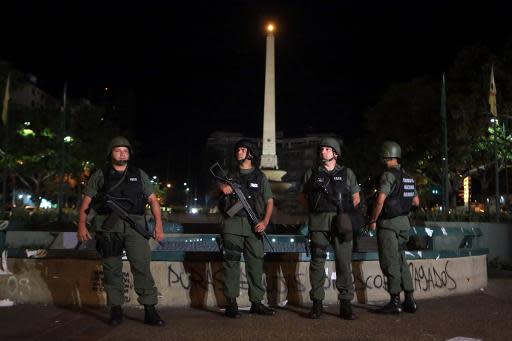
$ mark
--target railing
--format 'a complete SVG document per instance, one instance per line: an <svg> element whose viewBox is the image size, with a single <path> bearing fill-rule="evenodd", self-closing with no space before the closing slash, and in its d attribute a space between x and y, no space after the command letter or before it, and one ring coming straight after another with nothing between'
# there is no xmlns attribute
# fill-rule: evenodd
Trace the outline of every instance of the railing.
<svg viewBox="0 0 512 341"><path fill-rule="evenodd" d="M478 228L411 227L410 238L406 246L406 255L408 259L433 259L459 257L488 254L489 250L481 244L482 231ZM187 261L218 260L222 258L222 248L221 235L217 233L205 233L187 234L172 232L165 234L164 240L160 242L150 241L152 252L152 259L158 261ZM8 234L10 240L27 240L31 233L47 234L51 245L47 242L45 258L77 258L94 259L98 257L95 250L93 241L82 244L77 241L75 232L41 232L13 231ZM268 240L262 239L267 260L289 258L296 261L309 261L310 257L308 245L310 241L303 235L296 235L268 234ZM358 236L354 241L353 260L378 260L377 241L375 236ZM25 245L11 245L9 252L10 257L26 257ZM180 230L179 225L172 225L166 224L165 232ZM330 247L327 251L327 260L334 260L334 251Z"/></svg>

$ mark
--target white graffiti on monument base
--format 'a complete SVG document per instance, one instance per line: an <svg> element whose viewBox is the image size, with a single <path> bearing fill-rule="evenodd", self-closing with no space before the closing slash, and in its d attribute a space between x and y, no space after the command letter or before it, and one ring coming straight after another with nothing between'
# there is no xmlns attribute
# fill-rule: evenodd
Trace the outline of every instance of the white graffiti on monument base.
<svg viewBox="0 0 512 341"><path fill-rule="evenodd" d="M31 285L29 279L24 277L17 278L17 277L13 275L8 278L7 283L7 293L8 297L17 297L18 300L23 300L24 298L28 299L31 295L32 291Z"/></svg>
<svg viewBox="0 0 512 341"><path fill-rule="evenodd" d="M101 270L94 270L91 275L91 290L97 293L102 293L105 291L104 284L104 272ZM124 288L124 294L125 302L130 302L130 290L133 289L133 281L129 272L122 272Z"/></svg>

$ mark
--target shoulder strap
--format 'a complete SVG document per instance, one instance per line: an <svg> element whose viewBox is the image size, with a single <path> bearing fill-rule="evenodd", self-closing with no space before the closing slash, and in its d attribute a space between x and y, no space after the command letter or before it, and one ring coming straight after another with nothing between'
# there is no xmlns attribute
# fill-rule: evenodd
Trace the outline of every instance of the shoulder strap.
<svg viewBox="0 0 512 341"><path fill-rule="evenodd" d="M394 169L391 173L395 176L395 187L390 195L394 197L398 195L402 189L402 185L403 177L404 173L402 168L398 169Z"/></svg>
<svg viewBox="0 0 512 341"><path fill-rule="evenodd" d="M111 169L107 167L107 168L102 169L103 176L104 178L104 182L101 192L108 193L112 192L113 191L122 184L125 179L127 173L128 167L125 170L120 180L116 183L112 187L107 190L106 188L108 180L108 174L110 170Z"/></svg>
<svg viewBox="0 0 512 341"><path fill-rule="evenodd" d="M254 175L253 175L256 182L260 185L261 185L264 173L260 170L256 168L253 172L254 172Z"/></svg>

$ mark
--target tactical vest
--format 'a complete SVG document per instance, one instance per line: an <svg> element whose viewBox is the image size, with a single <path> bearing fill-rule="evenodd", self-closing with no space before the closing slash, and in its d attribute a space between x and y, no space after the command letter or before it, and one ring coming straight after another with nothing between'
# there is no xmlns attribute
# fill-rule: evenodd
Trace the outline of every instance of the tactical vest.
<svg viewBox="0 0 512 341"><path fill-rule="evenodd" d="M232 174L232 178L236 183L240 184L241 189L253 211L258 215L258 218L262 218L265 213L266 204L263 195L263 178L264 174L258 169L255 168L253 171L248 174L242 174L238 171ZM234 193L232 194L223 196L219 204L219 207L224 213L228 211L230 207L236 203L238 199ZM247 216L246 210L242 209L237 212L236 216Z"/></svg>
<svg viewBox="0 0 512 341"><path fill-rule="evenodd" d="M143 191L141 173L139 168L128 165L125 173L119 172L111 167L102 170L104 180L104 184L93 200L101 201L101 197L107 194L115 199L116 202L130 214L139 215L143 215L145 212L145 208L147 203L147 199ZM110 214L111 212L108 208L104 207L95 208L99 214Z"/></svg>
<svg viewBox="0 0 512 341"><path fill-rule="evenodd" d="M347 185L347 167L343 167L335 172L330 174L314 169L312 174L308 182L309 191L307 192L310 210L315 213L330 212L338 212L338 207L344 212L350 212L353 208L352 194Z"/></svg>
<svg viewBox="0 0 512 341"><path fill-rule="evenodd" d="M394 175L396 180L395 187L391 193L386 197L380 218L383 219L388 219L409 214L412 207L412 202L415 195L415 180L401 169L391 168L391 169L386 170Z"/></svg>

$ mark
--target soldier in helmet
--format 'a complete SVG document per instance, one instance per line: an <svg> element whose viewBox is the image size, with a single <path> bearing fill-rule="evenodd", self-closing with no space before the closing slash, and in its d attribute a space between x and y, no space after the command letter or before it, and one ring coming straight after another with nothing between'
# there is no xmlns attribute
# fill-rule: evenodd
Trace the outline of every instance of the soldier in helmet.
<svg viewBox="0 0 512 341"><path fill-rule="evenodd" d="M377 236L380 266L387 279L387 289L390 295L390 302L379 309L379 313L392 314L399 314L402 310L413 314L417 308L413 295L413 284L410 271L405 258L404 247L409 238L410 224L408 218L408 214L413 206L419 206L419 198L416 191L414 179L406 173L399 163L401 156L401 147L393 141L385 141L382 146L381 156L386 168L380 178L380 183L374 207L370 217L370 228L374 230L377 228ZM402 305L400 299L401 290L405 292L405 299Z"/></svg>
<svg viewBox="0 0 512 341"><path fill-rule="evenodd" d="M310 297L314 304L308 316L313 319L319 319L323 312L322 302L325 296L324 285L326 280L325 263L327 256L327 249L330 244L333 248L335 253L336 275L336 286L339 292L340 310L340 317L347 320L352 320L356 318L352 310L351 302L354 296L354 290L351 270L353 233L351 224L347 214L353 210L360 202L359 193L360 189L355 175L351 169L337 163L340 157L340 144L335 138L323 138L319 143L318 147L319 165L306 171L303 180L303 185L299 200L309 211L309 224L311 244L311 259L309 273L311 286Z"/></svg>
<svg viewBox="0 0 512 341"><path fill-rule="evenodd" d="M104 275L104 284L107 297L107 304L110 309L110 318L109 323L113 326L119 325L123 320L123 316L121 307L124 302L124 282L122 270L122 254L125 249L130 266L134 281L134 286L140 304L144 305L145 313L144 323L159 326L165 324L154 308L157 303L157 289L150 271L150 265L151 255L148 241L125 221L112 213L103 200L106 194L115 198L139 226L146 226L145 215L145 206L149 203L155 222L153 235L155 240L159 241L163 239L163 232L160 207L152 185L147 174L142 170L132 165L129 161L133 153L130 143L126 138L119 136L111 140L108 149L108 166L93 173L84 190L84 197L79 210L79 220L77 236L80 241L86 241L92 238L86 226L87 213L89 209L93 209L96 213L91 224L96 230L97 248L101 256Z"/></svg>
<svg viewBox="0 0 512 341"><path fill-rule="evenodd" d="M222 238L223 242L224 292L227 302L225 316L232 318L241 318L236 300L239 295L240 281L240 264L242 253L244 257L249 290L248 293L251 304L250 313L262 315L274 315L275 311L266 306L261 302L265 291L262 281L264 252L262 234L269 224L273 208L273 195L267 178L253 163L256 157L256 148L250 140L242 139L234 145L234 156L238 164L237 168L230 176L241 185L242 190L253 210L260 217L260 221L255 226L251 226L244 208L231 217L226 215L223 226ZM230 185L219 183L220 194L219 209L225 213L236 203L237 199Z"/></svg>

